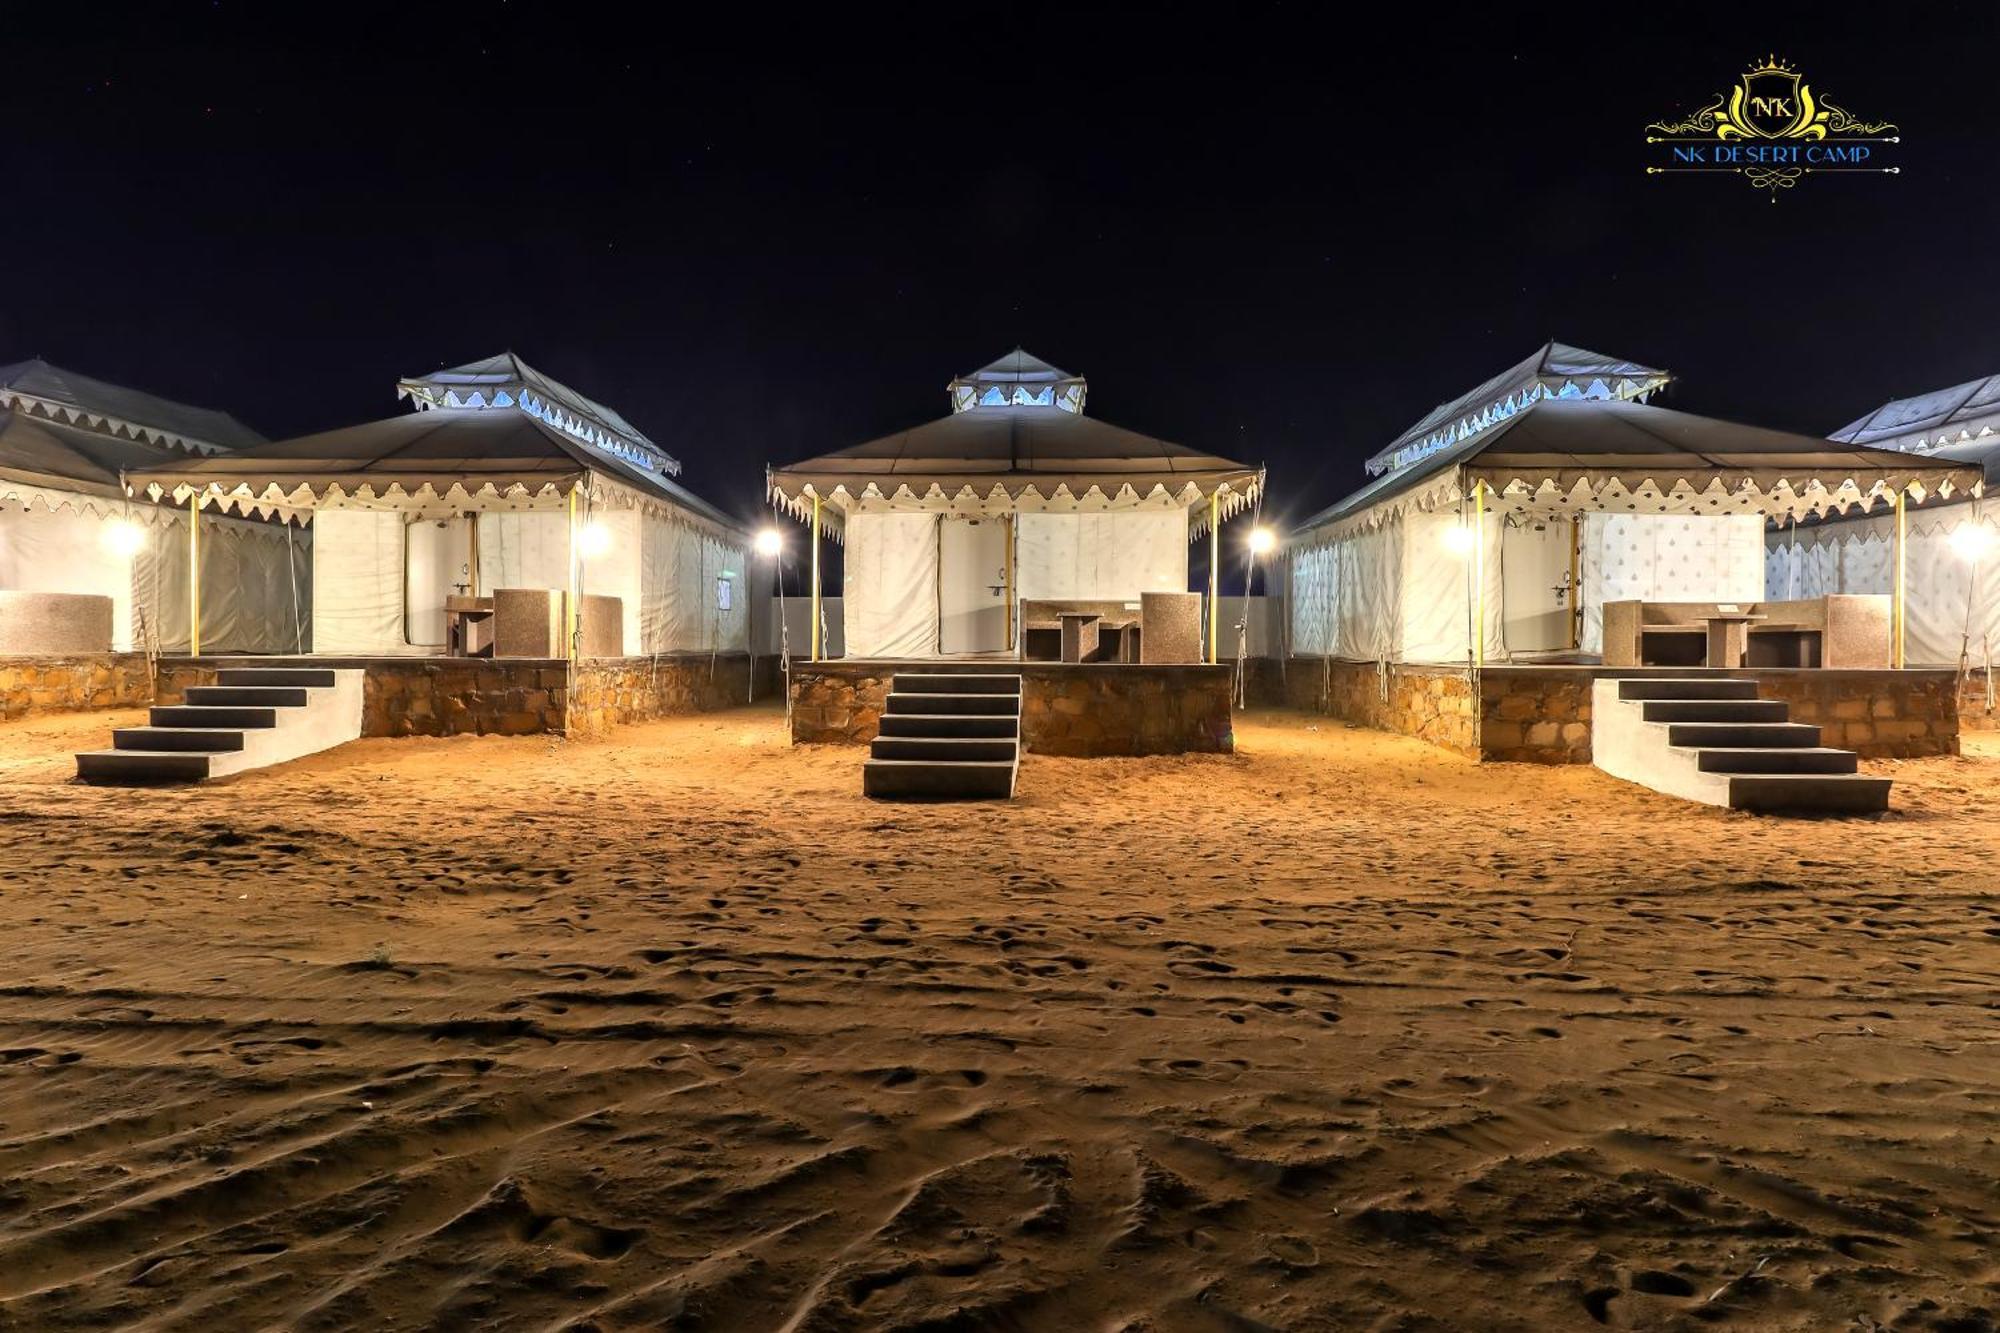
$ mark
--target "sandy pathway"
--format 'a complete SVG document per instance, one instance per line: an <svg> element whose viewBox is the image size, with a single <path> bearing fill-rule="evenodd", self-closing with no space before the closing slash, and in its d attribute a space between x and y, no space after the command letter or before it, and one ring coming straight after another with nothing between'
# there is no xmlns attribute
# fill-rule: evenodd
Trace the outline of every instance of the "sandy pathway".
<svg viewBox="0 0 2000 1333"><path fill-rule="evenodd" d="M606 743L502 740L371 742L199 791L112 792L67 785L66 750L102 742L102 716L0 727L0 1328L1151 1329L1990 1328L2000 1304L2000 822L2000 753L1893 765L1899 811L1880 822L1767 822L1672 802L1586 771L1472 765L1402 740L1280 714L1246 723L1234 758L1028 762L1017 802L979 807L876 806L859 799L856 752L787 749L771 711L632 727Z"/></svg>

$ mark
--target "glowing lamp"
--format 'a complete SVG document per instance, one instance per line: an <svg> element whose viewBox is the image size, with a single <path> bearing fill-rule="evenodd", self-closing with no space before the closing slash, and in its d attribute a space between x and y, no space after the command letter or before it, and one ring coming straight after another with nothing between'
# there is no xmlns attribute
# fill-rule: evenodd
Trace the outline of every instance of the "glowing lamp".
<svg viewBox="0 0 2000 1333"><path fill-rule="evenodd" d="M1276 534L1268 527L1258 526L1249 534L1248 545L1252 554L1260 556L1269 554L1277 545Z"/></svg>
<svg viewBox="0 0 2000 1333"><path fill-rule="evenodd" d="M578 551L585 559L593 559L608 553L612 544L612 536L608 527L597 521L591 521L582 528L578 536Z"/></svg>
<svg viewBox="0 0 2000 1333"><path fill-rule="evenodd" d="M1977 562L1991 553L1994 543L1994 534L1983 523L1969 522L1960 524L1950 535L1948 540L1952 550L1961 558L1970 562Z"/></svg>
<svg viewBox="0 0 2000 1333"><path fill-rule="evenodd" d="M1442 540L1446 550L1453 555L1462 557L1471 553L1475 545L1475 537L1472 529L1462 524L1456 524L1443 531Z"/></svg>
<svg viewBox="0 0 2000 1333"><path fill-rule="evenodd" d="M755 537L755 551L760 557L773 558L780 554L783 548L783 535L776 527L766 527L758 532Z"/></svg>
<svg viewBox="0 0 2000 1333"><path fill-rule="evenodd" d="M112 554L122 558L131 558L142 550L146 541L145 531L141 525L129 519L120 518L109 521L104 527L101 534L102 545Z"/></svg>

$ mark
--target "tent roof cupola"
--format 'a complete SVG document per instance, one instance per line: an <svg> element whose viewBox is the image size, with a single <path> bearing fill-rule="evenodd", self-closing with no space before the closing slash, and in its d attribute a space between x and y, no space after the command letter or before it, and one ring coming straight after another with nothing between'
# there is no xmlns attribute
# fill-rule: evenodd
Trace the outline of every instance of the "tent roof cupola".
<svg viewBox="0 0 2000 1333"><path fill-rule="evenodd" d="M1530 356L1464 394L1438 406L1366 462L1366 471L1375 476L1400 471L1514 416L1517 412L1543 399L1580 399L1606 401L1641 401L1673 379L1670 372L1551 341Z"/></svg>
<svg viewBox="0 0 2000 1333"><path fill-rule="evenodd" d="M411 398L419 410L452 411L510 409L525 411L586 446L648 472L676 476L682 465L614 410L537 371L509 351L474 362L398 381L398 396Z"/></svg>
<svg viewBox="0 0 2000 1333"><path fill-rule="evenodd" d="M1082 414L1087 388L1087 380L1057 368L1019 348L978 370L953 379L948 386L954 412L1020 408L1053 408L1075 414Z"/></svg>

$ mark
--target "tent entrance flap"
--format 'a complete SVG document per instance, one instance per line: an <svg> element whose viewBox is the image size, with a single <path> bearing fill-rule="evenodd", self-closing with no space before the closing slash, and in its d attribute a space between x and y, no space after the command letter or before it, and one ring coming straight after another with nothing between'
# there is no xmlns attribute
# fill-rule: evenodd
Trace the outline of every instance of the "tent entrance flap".
<svg viewBox="0 0 2000 1333"><path fill-rule="evenodd" d="M938 557L939 649L944 655L1003 652L1007 647L1007 525L1002 518L973 519L949 517L940 522Z"/></svg>
<svg viewBox="0 0 2000 1333"><path fill-rule="evenodd" d="M411 646L443 647L446 642L446 598L455 593L470 592L473 578L473 520L462 516L448 519L418 519L407 524L405 534L405 636Z"/></svg>

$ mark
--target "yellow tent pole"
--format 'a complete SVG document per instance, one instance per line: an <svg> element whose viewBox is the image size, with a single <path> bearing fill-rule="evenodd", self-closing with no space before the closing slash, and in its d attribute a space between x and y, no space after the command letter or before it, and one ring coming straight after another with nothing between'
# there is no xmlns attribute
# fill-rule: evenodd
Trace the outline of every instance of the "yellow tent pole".
<svg viewBox="0 0 2000 1333"><path fill-rule="evenodd" d="M190 494L189 505L190 520L189 543L189 600L190 656L198 657L201 652L201 635L199 514L202 495L197 491Z"/></svg>
<svg viewBox="0 0 2000 1333"><path fill-rule="evenodd" d="M811 528L812 553L811 558L811 597L810 660L817 662L821 659L822 652L821 631L821 575L820 571L821 499L815 494L813 501Z"/></svg>
<svg viewBox="0 0 2000 1333"><path fill-rule="evenodd" d="M1485 558L1484 539L1484 482L1474 482L1474 545L1475 611L1473 631L1474 637L1474 661L1476 667L1484 667L1484 647L1485 588L1484 579Z"/></svg>
<svg viewBox="0 0 2000 1333"><path fill-rule="evenodd" d="M1905 667L1906 585L1906 492L1900 488L1895 494L1894 528L1892 638L1892 666L1897 669Z"/></svg>
<svg viewBox="0 0 2000 1333"><path fill-rule="evenodd" d="M573 664L577 659L577 609L578 569L578 487L572 486L568 501L568 517L570 588L565 600L565 657Z"/></svg>
<svg viewBox="0 0 2000 1333"><path fill-rule="evenodd" d="M1209 610L1208 621L1208 660L1210 664L1218 663L1219 585L1219 490L1211 493L1210 502Z"/></svg>

